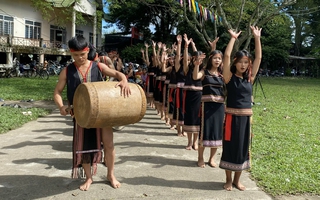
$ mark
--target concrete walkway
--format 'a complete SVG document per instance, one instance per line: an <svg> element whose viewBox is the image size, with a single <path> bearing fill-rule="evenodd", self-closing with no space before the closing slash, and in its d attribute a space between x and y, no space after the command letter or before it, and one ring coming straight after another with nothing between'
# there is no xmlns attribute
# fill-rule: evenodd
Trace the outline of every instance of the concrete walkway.
<svg viewBox="0 0 320 200"><path fill-rule="evenodd" d="M211 168L207 164L205 168L197 168L197 152L193 150L188 151L184 149L188 139L184 137L177 137L175 131L169 129L159 118L154 110L148 109L144 118L138 123L127 126L121 131L113 133L116 150L116 162L115 166L117 179L123 184L120 189L114 189L106 182L106 168L100 163L98 167L98 172L89 191L84 192L77 189L83 180L70 178L72 159L71 147L72 135L72 126L70 117L62 117L56 109L49 115L28 123L22 127L4 134L0 134L0 199L107 199L153 199L157 200L170 199L195 199L199 200L208 199L241 199L268 200L273 199L258 188L255 182L250 179L249 173L244 172L241 178L243 184L247 187L247 191L240 191L234 188L231 192L223 189L225 178L224 171L218 168ZM215 160L218 164L221 154L221 148ZM209 155L209 149L205 149L205 160Z"/></svg>

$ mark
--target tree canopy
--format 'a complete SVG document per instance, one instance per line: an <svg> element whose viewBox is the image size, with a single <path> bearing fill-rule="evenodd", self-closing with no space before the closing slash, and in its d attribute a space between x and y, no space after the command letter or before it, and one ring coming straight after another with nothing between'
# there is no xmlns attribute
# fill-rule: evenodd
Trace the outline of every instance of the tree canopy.
<svg viewBox="0 0 320 200"><path fill-rule="evenodd" d="M195 41L198 48L204 51L210 51L209 41L213 41L216 37L220 37L217 48L223 50L229 39L228 29L231 29L242 32L235 45L234 51L241 49L250 49L251 42L252 38L250 29L250 25L262 27L263 62L271 68L282 65L283 62L288 62L288 57L289 53L296 55L320 55L320 39L314 36L320 28L318 21L320 15L318 11L320 0L309 0L296 2L296 0L275 0L271 1L267 0L235 0L231 1L227 0L196 0L190 2L197 2L198 8L204 8L213 13L214 20L207 20L201 10L194 11L188 0L177 1L175 0L106 0L108 4L107 22L111 24L115 24L124 32L129 32L132 26L137 27L144 35L146 41L150 40L159 41L166 43L174 43L176 35L185 33ZM150 24L154 27L155 32L151 33Z"/></svg>

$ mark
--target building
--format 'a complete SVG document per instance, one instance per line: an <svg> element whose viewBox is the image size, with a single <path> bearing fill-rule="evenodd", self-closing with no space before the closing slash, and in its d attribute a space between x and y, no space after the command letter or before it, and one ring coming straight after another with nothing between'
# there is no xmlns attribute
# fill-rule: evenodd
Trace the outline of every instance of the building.
<svg viewBox="0 0 320 200"><path fill-rule="evenodd" d="M66 42L72 37L76 35L83 35L90 43L98 48L102 45L101 30L97 30L98 24L96 14L98 10L102 11L103 7L102 0L39 0L39 2L50 3L49 5L52 9L47 9L48 14L47 18L38 10L31 0L8 0L4 1L0 1L0 69L11 68L13 59L16 58L22 63L28 63L35 59L42 64L45 59L52 60L71 59ZM63 10L68 8L72 8L73 12L68 13L70 20L61 25L56 25L68 17ZM81 15L86 23L81 25L76 25L76 15Z"/></svg>

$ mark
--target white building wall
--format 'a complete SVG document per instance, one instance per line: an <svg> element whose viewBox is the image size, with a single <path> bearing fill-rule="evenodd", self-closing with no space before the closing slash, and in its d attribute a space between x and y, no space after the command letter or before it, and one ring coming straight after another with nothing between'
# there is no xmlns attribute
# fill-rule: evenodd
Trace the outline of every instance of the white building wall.
<svg viewBox="0 0 320 200"><path fill-rule="evenodd" d="M88 14L93 16L94 14L95 16L96 9L96 5L94 0L81 0L80 5L76 5L75 8L78 12L80 12Z"/></svg>
<svg viewBox="0 0 320 200"><path fill-rule="evenodd" d="M14 37L25 37L25 20L37 21L42 23L42 35L44 36L48 36L47 39L49 39L50 33L50 29L51 28L47 29L46 23L43 22L42 15L31 6L31 1L29 0L1 0L0 3L0 14L14 17Z"/></svg>
<svg viewBox="0 0 320 200"><path fill-rule="evenodd" d="M14 37L18 37L25 38L25 20L29 20L41 23L41 37L44 40L50 40L50 23L44 20L43 19L41 13L35 9L32 5L31 0L0 0L0 14L14 17ZM94 3L89 3L94 0L81 0L81 6L76 6L76 9L84 13L89 13L93 15L95 14L95 10L96 8ZM93 22L91 19L93 19L93 16L90 16L90 20L86 25L80 25L75 28L84 31L84 37L89 41L89 32L93 33ZM71 38L71 28L72 22L69 22L66 26L67 35L66 36L67 40ZM99 37L99 45L101 40ZM62 15L58 17L63 17Z"/></svg>

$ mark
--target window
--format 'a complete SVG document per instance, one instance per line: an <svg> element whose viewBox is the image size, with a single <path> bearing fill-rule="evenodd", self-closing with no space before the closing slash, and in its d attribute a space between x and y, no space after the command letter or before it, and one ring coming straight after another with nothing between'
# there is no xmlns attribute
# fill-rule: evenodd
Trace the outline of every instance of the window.
<svg viewBox="0 0 320 200"><path fill-rule="evenodd" d="M89 43L92 44L93 44L93 33L90 32L89 35ZM98 34L96 34L96 46L98 46Z"/></svg>
<svg viewBox="0 0 320 200"><path fill-rule="evenodd" d="M50 25L50 41L53 45L53 47L58 48L63 48L65 46L66 42L66 29L64 28L52 25Z"/></svg>
<svg viewBox="0 0 320 200"><path fill-rule="evenodd" d="M84 32L81 30L76 30L76 36L83 36Z"/></svg>
<svg viewBox="0 0 320 200"><path fill-rule="evenodd" d="M26 20L25 23L26 24L25 27L25 38L34 39L40 39L41 37L41 23L37 22L29 21L31 20Z"/></svg>
<svg viewBox="0 0 320 200"><path fill-rule="evenodd" d="M13 17L8 16L0 15L0 35L12 35L13 37L13 25L14 21Z"/></svg>

